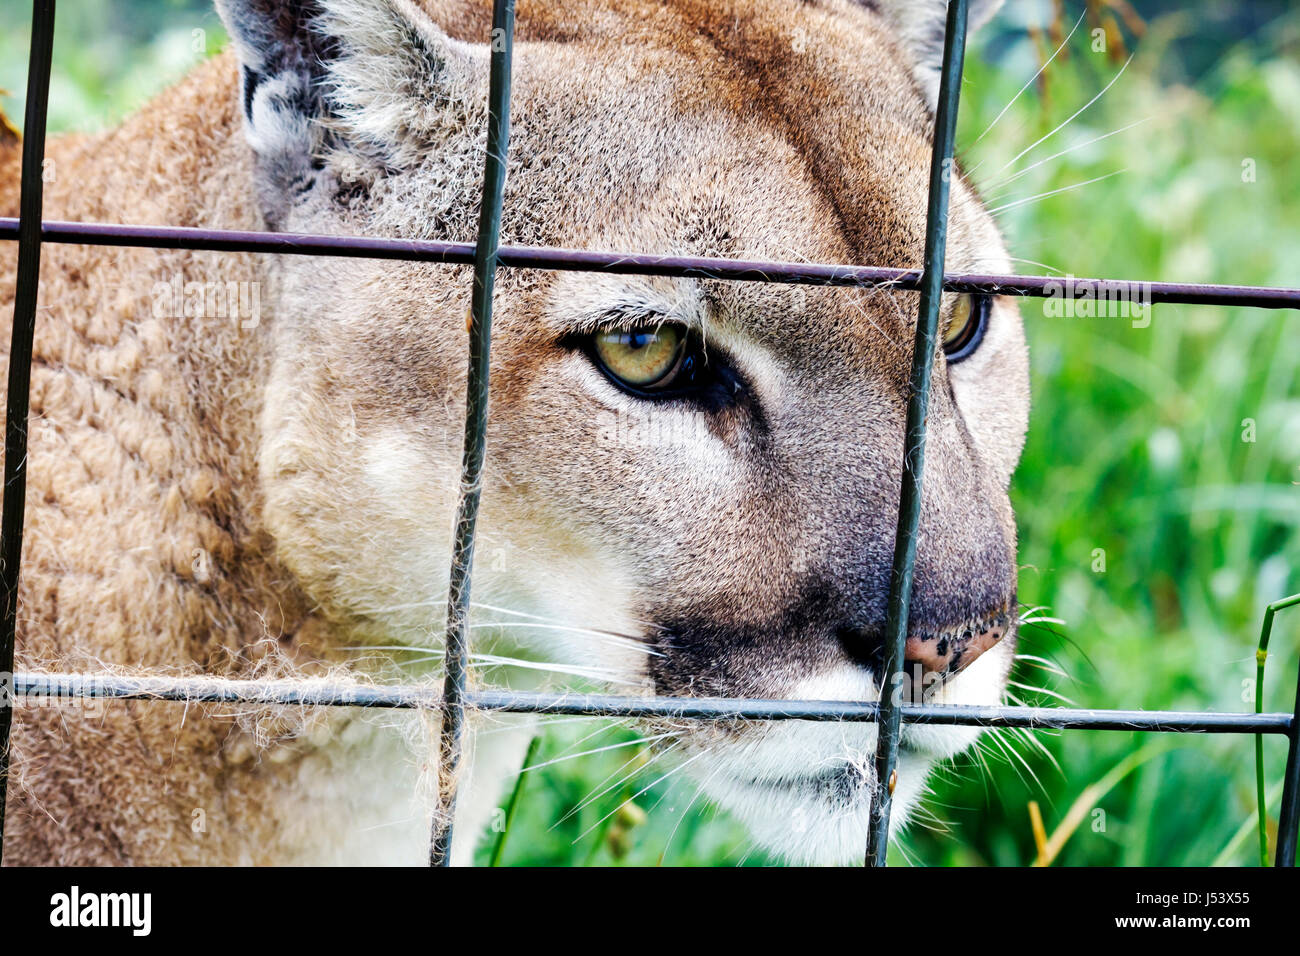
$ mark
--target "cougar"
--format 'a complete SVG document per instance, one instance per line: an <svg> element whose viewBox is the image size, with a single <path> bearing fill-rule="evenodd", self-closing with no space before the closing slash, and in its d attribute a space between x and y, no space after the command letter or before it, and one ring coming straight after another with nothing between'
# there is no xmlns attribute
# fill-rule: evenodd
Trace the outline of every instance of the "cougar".
<svg viewBox="0 0 1300 956"><path fill-rule="evenodd" d="M29 475L17 642L19 671L438 681L464 426L470 270L441 264L46 244L44 248L31 391ZM620 693L873 702L879 694L917 294L907 291L504 268L496 285L487 458L472 592L471 663L479 686L556 687L575 674ZM503 244L765 260L920 267L945 11L943 0L520 0L502 237ZM52 138L46 154L45 218L474 242L482 190L492 36L490 3L457 0L216 0L231 44L113 130ZM278 710L151 701L25 703L16 708L5 859L14 864L423 863L427 857L437 711ZM1007 489L1028 427L1027 351L1015 303L994 296L945 294L941 312L906 659L928 702L985 705L1001 702L1016 639L1016 530ZM861 860L873 793L874 723L650 722L662 752L776 858L809 865ZM531 736L530 717L473 716L456 821L456 862L467 862ZM1004 242L974 187L953 170L947 270L1011 273ZM975 741L976 728L907 725L896 777L894 824L901 827L925 791L928 770ZM19 148L12 135L0 148L0 215L18 215ZM13 301L16 248L0 247L0 300ZM972 4L972 28L992 14L995 1Z"/></svg>

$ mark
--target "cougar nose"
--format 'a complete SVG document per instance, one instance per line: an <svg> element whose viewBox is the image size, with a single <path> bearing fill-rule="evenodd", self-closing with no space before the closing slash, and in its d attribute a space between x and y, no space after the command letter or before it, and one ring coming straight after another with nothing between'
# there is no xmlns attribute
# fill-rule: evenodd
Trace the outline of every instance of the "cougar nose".
<svg viewBox="0 0 1300 956"><path fill-rule="evenodd" d="M904 648L905 672L915 675L918 664L922 674L937 674L942 678L955 675L1000 641L1009 631L1005 616L999 616L974 627L909 635ZM879 628L842 628L837 633L841 648L857 663L879 674L883 664L884 655L883 636Z"/></svg>
<svg viewBox="0 0 1300 956"><path fill-rule="evenodd" d="M1001 623L995 624L989 623L978 629L974 628L919 635L909 635L905 647L905 662L909 665L919 664L924 673L937 673L943 676L953 675L968 666L983 653L997 644L1006 633L1007 626Z"/></svg>

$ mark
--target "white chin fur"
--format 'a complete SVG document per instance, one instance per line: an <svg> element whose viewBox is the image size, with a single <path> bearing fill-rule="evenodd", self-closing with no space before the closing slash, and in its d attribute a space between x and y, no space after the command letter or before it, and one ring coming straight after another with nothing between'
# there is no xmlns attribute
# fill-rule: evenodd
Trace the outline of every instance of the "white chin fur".
<svg viewBox="0 0 1300 956"><path fill-rule="evenodd" d="M774 722L741 738L695 739L693 749L710 751L691 766L708 797L744 822L758 844L789 862L804 865L840 865L860 863L865 852L874 779L872 764L876 741L874 723ZM891 818L892 832L904 827L926 790L926 777L934 764L969 747L979 735L979 728L930 725L905 725ZM999 703L1013 649L1009 640L985 654L931 699L935 704L980 705ZM827 700L875 700L879 694L867 673L847 666L801 682L791 697ZM827 782L838 775L839 783Z"/></svg>
<svg viewBox="0 0 1300 956"><path fill-rule="evenodd" d="M851 865L863 862L871 813L869 794L875 789L869 753L860 756L855 766L863 779L856 797L830 796L816 784L800 782L788 788L722 778L721 774L709 778L704 788L709 797L744 821L757 844L795 865ZM926 775L936 758L910 753L900 755L890 831L903 827L924 791Z"/></svg>

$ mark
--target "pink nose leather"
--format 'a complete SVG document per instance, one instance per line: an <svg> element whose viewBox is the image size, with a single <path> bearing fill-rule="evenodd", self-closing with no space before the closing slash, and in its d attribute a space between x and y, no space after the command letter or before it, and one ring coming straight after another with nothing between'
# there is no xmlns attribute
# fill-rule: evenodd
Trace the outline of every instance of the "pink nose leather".
<svg viewBox="0 0 1300 956"><path fill-rule="evenodd" d="M909 664L920 664L924 673L938 673L945 676L957 673L999 642L1006 633L1006 625L986 626L982 631L968 630L923 636L908 636L905 647L905 661Z"/></svg>

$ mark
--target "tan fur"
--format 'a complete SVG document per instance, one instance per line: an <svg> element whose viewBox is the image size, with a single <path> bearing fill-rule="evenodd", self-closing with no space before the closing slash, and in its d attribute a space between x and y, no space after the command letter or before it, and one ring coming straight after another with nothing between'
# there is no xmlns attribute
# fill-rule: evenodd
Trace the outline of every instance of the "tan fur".
<svg viewBox="0 0 1300 956"><path fill-rule="evenodd" d="M168 673L317 673L353 658L356 644L437 646L459 459L469 278L465 269L340 259L298 259L46 244L35 349L18 669L93 670L101 664ZM503 272L498 286L489 461L475 599L651 640L645 622L724 621L767 657L726 651L724 666L658 673L642 656L550 642L543 653L590 659L656 691L794 696L801 682L848 659L812 626L785 646L775 643L814 566L866 619L875 615L890 550L914 295L559 273ZM879 15L844 2L571 0L521 3L504 243L916 267L923 245L931 116L907 58ZM485 118L487 4L429 3L430 21L452 36L445 83L423 76L409 88L383 82L391 37L363 49L374 22L347 18L373 0L335 3L357 51L336 73L349 106L330 119L329 188L295 206L269 204L246 140L235 54L223 53L109 133L53 138L44 215L52 219L474 239ZM328 790L362 766L377 731L353 732L350 712L310 715L259 741L246 720L172 703L109 703L91 717L55 707L18 709L5 860L12 863L224 863L338 859L357 796ZM1013 609L1015 528L1005 490L1022 441L1028 402L1023 343L1014 309L999 305L1000 330L978 372L936 370L916 613L954 624ZM623 407L585 360L558 345L561 335L629 296L679 310L734 355L752 358L752 387L767 411L772 448L760 454L739 412L711 421L708 452L628 450L601 437ZM152 289L180 281L253 282L263 289L261 321L154 316ZM1006 271L1000 238L968 185L955 182L948 269ZM18 215L18 148L0 142L0 215ZM0 315L13 298L15 247L0 244ZM434 85L438 104L418 111L402 97ZM377 651L363 673L392 676ZM360 141L383 143L387 172Z"/></svg>

